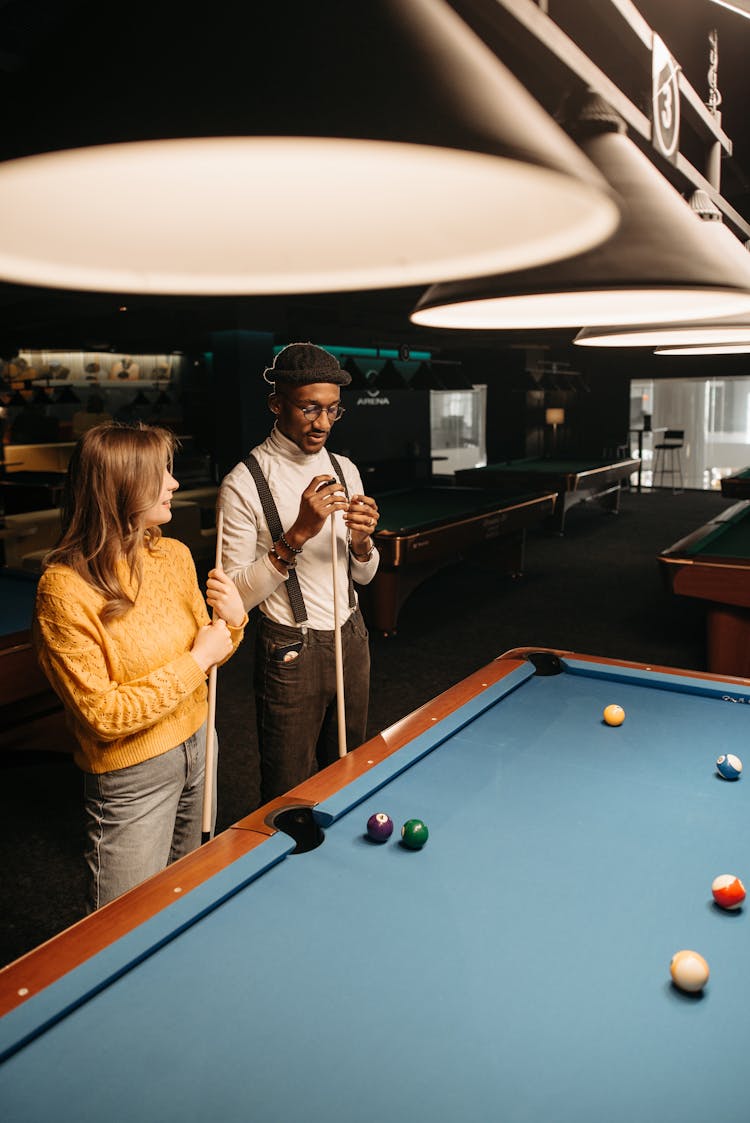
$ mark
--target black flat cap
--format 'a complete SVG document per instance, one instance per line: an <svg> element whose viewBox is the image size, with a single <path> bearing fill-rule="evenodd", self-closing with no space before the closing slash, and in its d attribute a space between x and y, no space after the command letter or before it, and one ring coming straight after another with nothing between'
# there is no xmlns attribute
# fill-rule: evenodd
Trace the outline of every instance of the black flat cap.
<svg viewBox="0 0 750 1123"><path fill-rule="evenodd" d="M351 382L351 375L341 367L337 359L331 354L322 348L308 342L289 344L276 355L272 366L264 370L263 377L270 384L278 383L295 386L317 383L329 383L345 386Z"/></svg>

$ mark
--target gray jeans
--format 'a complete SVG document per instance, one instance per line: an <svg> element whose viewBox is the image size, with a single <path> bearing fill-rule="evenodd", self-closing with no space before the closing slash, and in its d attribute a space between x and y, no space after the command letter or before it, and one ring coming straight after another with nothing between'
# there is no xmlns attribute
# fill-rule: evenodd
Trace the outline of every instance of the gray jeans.
<svg viewBox="0 0 750 1123"><path fill-rule="evenodd" d="M201 842L202 807L204 785L206 725L172 750L136 765L102 774L84 774L84 787L87 845L85 855L89 873L88 911L94 911L199 846ZM216 813L216 785L214 781L212 831ZM218 743L215 739L214 761L218 760Z"/></svg>
<svg viewBox="0 0 750 1123"><path fill-rule="evenodd" d="M334 631L305 630L278 624L261 615L256 637L255 678L256 712L262 776L262 801L266 802L286 792L338 758L338 726L337 717ZM341 628L347 749L355 748L365 740L369 697L370 659L368 633L360 611L356 609Z"/></svg>

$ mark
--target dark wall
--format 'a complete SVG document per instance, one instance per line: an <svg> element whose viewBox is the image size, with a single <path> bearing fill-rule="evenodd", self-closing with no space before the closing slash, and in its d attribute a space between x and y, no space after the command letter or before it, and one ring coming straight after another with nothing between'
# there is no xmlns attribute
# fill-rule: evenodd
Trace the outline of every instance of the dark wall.
<svg viewBox="0 0 750 1123"><path fill-rule="evenodd" d="M578 360L579 384L572 396L567 409L564 442L568 451L586 456L616 456L619 448L627 445L630 414L630 373L606 365L588 362L585 355L582 361Z"/></svg>
<svg viewBox="0 0 750 1123"><path fill-rule="evenodd" d="M368 461L430 456L430 406L429 391L406 389L383 390L359 389L355 390L343 388L341 396L347 411L335 431L333 441L342 452L358 461Z"/></svg>
<svg viewBox="0 0 750 1123"><path fill-rule="evenodd" d="M256 445L266 438L274 422L266 402L272 387L262 378L262 373L273 361L274 335L269 333L234 330L214 333L212 337L212 351L207 360L210 366L209 381L212 393L206 401L206 411L213 421L213 445L219 479L225 474Z"/></svg>
<svg viewBox="0 0 750 1123"><path fill-rule="evenodd" d="M466 353L461 360L471 382L487 384L487 458L490 463L514 458L550 454L552 430L545 422L545 411L552 406L565 409L565 423L557 433L557 450L572 455L590 456L613 455L628 441L630 365L613 364L610 357L592 356L578 348L552 350L499 347Z"/></svg>
<svg viewBox="0 0 750 1123"><path fill-rule="evenodd" d="M525 455L527 415L526 402L527 378L525 372L525 352L499 347L493 349L468 352L459 357L467 377L473 385L482 384L487 385L487 458L490 463L502 460L518 458Z"/></svg>
<svg viewBox="0 0 750 1123"><path fill-rule="evenodd" d="M490 462L550 452L551 431L544 421L545 408L557 406L565 409L565 425L558 431L557 450L563 454L588 456L615 455L627 445L630 408L630 380L648 378L721 377L750 374L750 358L742 356L721 359L671 360L640 350L609 351L573 347L527 348L499 345L441 352L441 359L459 364L467 383L487 385L487 457ZM193 429L214 448L219 476L225 474L248 450L267 436L273 422L266 403L269 389L261 374L272 361L275 339L271 333L236 330L216 333L204 370L196 372L194 381L203 388L197 395ZM352 458L373 487L390 487L429 476L430 429L429 390L366 387L341 390L347 412L334 431L330 448Z"/></svg>

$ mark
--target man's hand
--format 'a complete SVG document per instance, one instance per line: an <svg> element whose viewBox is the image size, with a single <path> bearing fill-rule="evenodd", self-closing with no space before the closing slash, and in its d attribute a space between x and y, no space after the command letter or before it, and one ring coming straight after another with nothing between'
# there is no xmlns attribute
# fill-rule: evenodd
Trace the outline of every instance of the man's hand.
<svg viewBox="0 0 750 1123"><path fill-rule="evenodd" d="M328 475L315 476L301 496L299 512L294 524L285 533L285 537L291 546L301 549L308 540L320 533L330 515L336 511L347 511L349 505L340 483Z"/></svg>
<svg viewBox="0 0 750 1123"><path fill-rule="evenodd" d="M352 550L355 555L365 555L370 553L373 545L370 537L374 532L380 515L374 498L362 495L356 495L351 498L344 520L350 532Z"/></svg>

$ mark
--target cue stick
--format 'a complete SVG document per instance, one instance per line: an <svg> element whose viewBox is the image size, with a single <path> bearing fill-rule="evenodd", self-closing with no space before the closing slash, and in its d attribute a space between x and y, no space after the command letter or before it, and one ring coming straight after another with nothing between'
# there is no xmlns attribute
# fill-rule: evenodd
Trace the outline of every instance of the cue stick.
<svg viewBox="0 0 750 1123"><path fill-rule="evenodd" d="M343 673L343 660L341 638L341 631L337 585L337 542L334 510L330 516L331 526L331 557L333 588L334 630L336 682L337 705L338 745L339 758L343 758L347 753L346 738L344 688Z"/></svg>
<svg viewBox="0 0 750 1123"><path fill-rule="evenodd" d="M216 701L217 667L215 663L210 669L208 681L208 706L206 738L201 846L210 839L212 824L213 784L215 749L214 723L215 719ZM215 568L222 569L223 521L223 510L219 509L217 513L217 530ZM212 613L213 620L217 619L216 609Z"/></svg>

